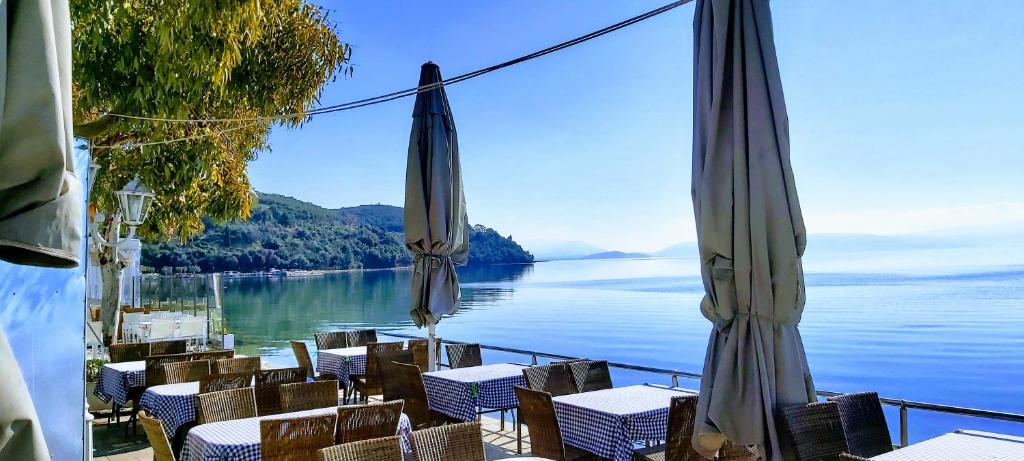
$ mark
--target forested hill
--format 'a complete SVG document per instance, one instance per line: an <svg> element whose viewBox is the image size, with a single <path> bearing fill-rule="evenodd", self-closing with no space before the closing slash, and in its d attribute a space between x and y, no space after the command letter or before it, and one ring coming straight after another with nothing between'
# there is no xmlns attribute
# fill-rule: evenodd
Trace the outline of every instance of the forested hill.
<svg viewBox="0 0 1024 461"><path fill-rule="evenodd" d="M259 193L259 202L249 220L224 223L207 222L204 233L183 245L174 242L144 243L142 265L157 271L188 270L206 272L236 271L251 272L272 269L344 269L401 267L411 264L411 256L403 244L403 208L385 205L367 205L337 209L327 209L289 197ZM476 265L532 262L533 256L512 240L511 236L503 237L494 230L477 224L471 231L469 265Z"/></svg>

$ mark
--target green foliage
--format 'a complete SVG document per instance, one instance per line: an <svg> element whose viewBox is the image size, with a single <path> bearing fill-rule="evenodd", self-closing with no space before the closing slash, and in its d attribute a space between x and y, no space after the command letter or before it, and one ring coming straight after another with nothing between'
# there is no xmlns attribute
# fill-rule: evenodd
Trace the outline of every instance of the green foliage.
<svg viewBox="0 0 1024 461"><path fill-rule="evenodd" d="M99 374L102 368L109 361L104 359L90 359L86 361L86 382L96 382L99 376Z"/></svg>
<svg viewBox="0 0 1024 461"><path fill-rule="evenodd" d="M332 210L287 197L271 194L259 194L259 200L249 220L220 223L209 221L204 232L185 245L174 242L148 242L144 243L142 264L162 273L174 273L177 267L184 271L193 266L203 272L239 271L244 272L265 271L271 269L367 269L405 266L411 264L411 256L404 246L401 223L402 208L383 205L370 205ZM490 228L475 225L471 235L470 264L486 264L531 262L533 257L508 237L503 237Z"/></svg>
<svg viewBox="0 0 1024 461"><path fill-rule="evenodd" d="M94 158L101 167L91 198L101 212L116 209L113 193L137 175L157 194L157 204L140 232L151 237L187 239L203 231L204 217L219 221L248 217L254 200L245 165L268 148L267 137L274 122L293 127L304 121L304 112L317 103L323 86L340 73L351 72L347 65L351 49L338 38L335 27L323 10L300 0L231 0L168 2L161 0L78 0L71 2L73 55L73 96L75 135L90 138L94 146L122 146L229 131L225 133L176 143L135 148L94 149ZM234 118L296 114L276 121L171 123L123 119L104 114L108 112L166 118Z"/></svg>

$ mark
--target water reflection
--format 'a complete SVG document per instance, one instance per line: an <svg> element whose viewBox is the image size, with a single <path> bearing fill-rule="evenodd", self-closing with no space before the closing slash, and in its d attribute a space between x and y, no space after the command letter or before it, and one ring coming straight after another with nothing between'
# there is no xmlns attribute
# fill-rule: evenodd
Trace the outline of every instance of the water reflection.
<svg viewBox="0 0 1024 461"><path fill-rule="evenodd" d="M252 278L230 279L226 282L223 304L228 331L235 334L236 346L242 353L275 355L281 353L290 339L310 339L315 331L363 327L388 328L402 328L414 325L407 312L411 303L411 270L380 270L330 274L322 277L296 278ZM498 266L460 268L459 272L463 285L464 308L471 310L474 306L494 304L510 298L514 291L510 282L520 279L532 272L532 265L506 265Z"/></svg>

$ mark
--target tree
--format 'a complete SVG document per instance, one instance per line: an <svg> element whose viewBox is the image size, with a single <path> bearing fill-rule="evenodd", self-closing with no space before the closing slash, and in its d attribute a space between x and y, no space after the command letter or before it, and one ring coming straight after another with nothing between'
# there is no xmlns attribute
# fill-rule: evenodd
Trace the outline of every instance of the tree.
<svg viewBox="0 0 1024 461"><path fill-rule="evenodd" d="M339 39L335 27L323 10L299 0L238 0L174 2L173 6L161 0L79 0L71 3L73 56L74 135L89 139L100 170L92 190L91 203L104 218L99 227L109 241L118 235L115 192L137 175L156 195L156 205L140 232L144 237L187 240L204 229L203 217L219 221L248 218L254 199L245 166L268 147L267 138L272 124L297 127L318 98L324 85L341 73L349 73L350 48ZM116 332L119 306L120 264L115 249L107 247L97 255L104 287L101 314L105 332ZM111 113L180 119L233 119L272 115L283 117L246 122L200 122L174 123L122 118ZM146 143L182 138L187 141L139 147Z"/></svg>

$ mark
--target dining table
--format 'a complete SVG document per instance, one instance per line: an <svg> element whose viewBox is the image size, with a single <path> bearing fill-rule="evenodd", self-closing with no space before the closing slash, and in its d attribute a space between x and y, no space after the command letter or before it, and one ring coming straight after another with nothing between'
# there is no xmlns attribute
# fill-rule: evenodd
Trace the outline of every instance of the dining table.
<svg viewBox="0 0 1024 461"><path fill-rule="evenodd" d="M604 458L616 461L632 461L636 445L645 442L659 443L666 439L669 409L673 397L686 394L694 394L692 390L646 384L621 387L557 396L552 399L564 442Z"/></svg>
<svg viewBox="0 0 1024 461"><path fill-rule="evenodd" d="M351 380L351 376L365 374L367 348L364 346L351 347L319 350L317 353L316 371L320 374L331 374L336 375L341 383L347 388Z"/></svg>
<svg viewBox="0 0 1024 461"><path fill-rule="evenodd" d="M1024 460L1024 437L972 430L960 429L928 440L913 444L897 450L870 458L879 461L1010 461Z"/></svg>
<svg viewBox="0 0 1024 461"><path fill-rule="evenodd" d="M93 392L102 402L110 402L123 407L127 402L130 387L145 386L145 361L131 361L127 362L110 363L104 364L99 373Z"/></svg>
<svg viewBox="0 0 1024 461"><path fill-rule="evenodd" d="M426 372L422 376L429 406L433 410L462 421L475 421L481 409L494 410L505 410L518 408L518 401L513 387L526 385L522 370L527 366L508 363L501 363Z"/></svg>

